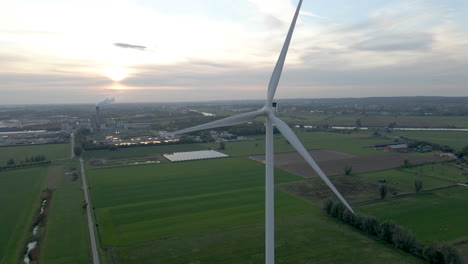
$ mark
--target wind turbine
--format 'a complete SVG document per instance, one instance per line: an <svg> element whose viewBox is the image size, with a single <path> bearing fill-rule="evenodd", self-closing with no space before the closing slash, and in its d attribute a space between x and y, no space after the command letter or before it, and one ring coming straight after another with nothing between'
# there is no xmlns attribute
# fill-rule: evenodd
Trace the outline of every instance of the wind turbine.
<svg viewBox="0 0 468 264"><path fill-rule="evenodd" d="M238 125L249 121L259 116L266 116L266 136L265 143L266 147L265 154L266 155L265 198L265 264L274 264L274 161L273 157L274 153L273 124L298 152L350 211L354 213L351 207L323 172L307 151L294 133L287 124L275 116L273 106L273 100L280 78L287 53L298 15L302 4L302 0L300 0L296 10L285 41L270 80L267 93L267 99L264 107L258 110L229 117L208 123L181 130L171 133L175 135L220 127Z"/></svg>

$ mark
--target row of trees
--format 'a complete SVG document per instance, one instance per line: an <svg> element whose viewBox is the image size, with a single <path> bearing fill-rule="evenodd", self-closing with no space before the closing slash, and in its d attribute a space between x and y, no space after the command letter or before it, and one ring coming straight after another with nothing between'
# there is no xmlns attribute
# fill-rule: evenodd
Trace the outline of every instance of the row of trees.
<svg viewBox="0 0 468 264"><path fill-rule="evenodd" d="M342 222L350 225L373 237L385 242L395 247L427 261L427 263L434 264L461 264L465 263L459 251L454 246L445 244L438 244L424 245L418 242L414 234L409 230L391 221L381 221L375 217L352 213L340 202L329 200L325 204L325 212L329 215L338 219Z"/></svg>
<svg viewBox="0 0 468 264"><path fill-rule="evenodd" d="M13 158L9 158L7 161L7 165L10 166L17 164L24 164L41 162L46 160L46 156L42 154L38 155L32 156L31 157L27 157L23 160L21 160L18 162Z"/></svg>
<svg viewBox="0 0 468 264"><path fill-rule="evenodd" d="M47 165L51 164L51 161L40 161L42 162L27 163L11 165L4 166L0 167L0 171L14 170L17 169L31 167L36 166L40 166Z"/></svg>

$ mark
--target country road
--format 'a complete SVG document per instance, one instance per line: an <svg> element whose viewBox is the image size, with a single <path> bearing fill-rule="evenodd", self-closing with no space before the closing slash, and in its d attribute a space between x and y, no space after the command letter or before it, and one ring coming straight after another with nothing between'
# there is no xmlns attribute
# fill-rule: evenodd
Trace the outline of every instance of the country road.
<svg viewBox="0 0 468 264"><path fill-rule="evenodd" d="M82 173L83 189L86 203L88 204L86 210L87 210L88 226L90 235L92 251L93 260L93 264L100 264L99 257L96 245L96 240L94 230L94 226L91 209L92 207L91 203L89 199L89 192L86 180L86 177L84 167L84 163L82 158L80 158L81 170Z"/></svg>

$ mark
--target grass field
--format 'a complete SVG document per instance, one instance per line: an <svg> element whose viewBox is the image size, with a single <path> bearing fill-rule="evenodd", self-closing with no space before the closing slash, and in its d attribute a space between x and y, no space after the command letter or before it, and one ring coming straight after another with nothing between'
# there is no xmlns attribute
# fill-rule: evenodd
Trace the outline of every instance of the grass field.
<svg viewBox="0 0 468 264"><path fill-rule="evenodd" d="M298 137L304 145L306 149L326 149L350 153L360 155L369 155L379 153L381 152L371 149L365 147L380 143L389 142L389 140L371 138L357 134L345 134L321 132L296 132ZM240 156L264 154L264 136L255 136L256 141L230 142L226 143L224 153L235 156ZM274 150L276 153L281 152L289 152L294 150L290 144L280 135L275 135L275 143ZM218 144L213 144L212 147L216 148Z"/></svg>
<svg viewBox="0 0 468 264"><path fill-rule="evenodd" d="M423 187L422 190L437 188L453 185L459 182L463 182L468 181L468 177L460 175L461 170L451 166L446 163L439 163L435 164L432 164L405 169L394 169L358 174L357 176L376 182L380 179L385 179L387 183L405 191L414 191L414 182L416 177L420 177L423 183Z"/></svg>
<svg viewBox="0 0 468 264"><path fill-rule="evenodd" d="M53 160L57 159L66 158L70 156L70 144L47 144L45 145L38 145L20 146L16 146L0 147L0 166L4 166L9 158L13 158L18 163L26 158L36 155L40 155L42 154L46 156L47 160Z"/></svg>
<svg viewBox="0 0 468 264"><path fill-rule="evenodd" d="M126 148L119 149L112 151L107 150L87 151L82 154L85 159L98 158L121 159L144 157L148 158L155 157L162 154L167 153L199 150L206 149L203 145L199 144L183 144L179 145L155 146L144 147Z"/></svg>
<svg viewBox="0 0 468 264"><path fill-rule="evenodd" d="M311 114L305 114L290 116L287 115L280 118L292 124L300 124L342 126L356 126L356 119L360 119L362 126L381 127L385 127L394 121L397 125L397 127L460 127L458 128L468 127L468 117L460 116L420 116L386 115L334 115L310 113Z"/></svg>
<svg viewBox="0 0 468 264"><path fill-rule="evenodd" d="M446 181L452 184L459 183L468 182L468 176L462 175L463 171L455 167L450 165L452 163L437 163L433 164L411 168L404 169L404 171L409 172L415 174L419 174L425 177L425 176L441 180Z"/></svg>
<svg viewBox="0 0 468 264"><path fill-rule="evenodd" d="M276 217L276 263L307 264L311 263L326 264L352 263L379 263L383 264L404 263L424 263L413 257L398 251L361 234L347 227L324 215L318 207L307 204L308 210L304 213L280 217ZM191 263L203 263L230 264L234 263L257 264L264 263L264 226L262 221L254 221L246 224L188 234L162 240L158 240L121 247L112 248L111 252L115 257L115 263L129 264L134 263L144 264L161 263L168 264ZM300 200L295 200L294 203L306 203Z"/></svg>
<svg viewBox="0 0 468 264"><path fill-rule="evenodd" d="M390 219L412 230L418 239L424 242L439 241L453 241L465 237L468 233L468 227L466 224L468 220L468 188L464 187L453 187L430 192L418 194L395 200L376 203L360 207L358 210L364 213L376 216L382 219Z"/></svg>
<svg viewBox="0 0 468 264"><path fill-rule="evenodd" d="M460 151L463 147L468 145L468 132L441 131L396 131L392 134L394 134L402 136L413 139L435 143L441 145L447 145L455 150Z"/></svg>
<svg viewBox="0 0 468 264"><path fill-rule="evenodd" d="M101 168L88 166L88 174L101 237L104 247L110 252L112 263L168 263L262 263L264 258L264 223L264 165L245 158L233 158L127 167ZM277 190L276 194L277 256L278 263L420 263L417 259L381 244L325 216L319 207ZM276 184L300 180L300 177L276 170ZM369 254L377 249L380 254Z"/></svg>
<svg viewBox="0 0 468 264"><path fill-rule="evenodd" d="M231 158L233 159L211 160L194 162L172 163L145 166L90 170L89 175L94 204L97 209L97 214L104 246L120 245L138 242L200 230L224 226L238 222L255 220L263 216L262 207L263 165L243 158ZM299 177L278 171L277 181L281 182L299 179ZM234 172L226 173L225 168L236 168ZM238 215L238 219L233 219L232 214ZM292 208L285 208L286 212Z"/></svg>
<svg viewBox="0 0 468 264"><path fill-rule="evenodd" d="M25 169L5 172L0 172L0 258L0 263L5 264L16 263L21 253L25 250L26 242L32 229L31 225L33 217L39 207L40 195L41 191L44 186L48 169L44 167Z"/></svg>
<svg viewBox="0 0 468 264"><path fill-rule="evenodd" d="M56 167L55 171L58 175L53 176L58 178L54 180L55 190L51 203L45 235L45 239L43 241L41 253L40 263L57 264L73 263L76 264L86 264L91 262L89 240L85 211L80 207L83 200L83 192L81 188L81 180L72 181L71 176L64 173L71 167L80 168L76 161L74 163Z"/></svg>

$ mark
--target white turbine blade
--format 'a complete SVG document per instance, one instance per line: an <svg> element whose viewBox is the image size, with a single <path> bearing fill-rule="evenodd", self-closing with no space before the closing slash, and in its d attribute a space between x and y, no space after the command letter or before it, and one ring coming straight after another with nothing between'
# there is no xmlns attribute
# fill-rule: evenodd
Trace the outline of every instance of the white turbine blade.
<svg viewBox="0 0 468 264"><path fill-rule="evenodd" d="M353 209L339 192L313 159L302 144L294 133L289 127L288 125L274 115L270 114L268 117L276 126L276 127L281 133L298 152L304 159L316 172L335 194L352 213L354 213Z"/></svg>
<svg viewBox="0 0 468 264"><path fill-rule="evenodd" d="M294 17L292 21L285 41L271 77L268 87L268 93L267 103L270 107L276 91L281 75L288 49L292 36L300 9L302 4L302 0L300 0L297 7Z"/></svg>
<svg viewBox="0 0 468 264"><path fill-rule="evenodd" d="M204 124L176 131L171 133L172 134L174 135L181 134L198 131L208 129L227 126L231 126L244 123L257 117L264 114L263 110L258 110L256 111L240 114L211 122Z"/></svg>

